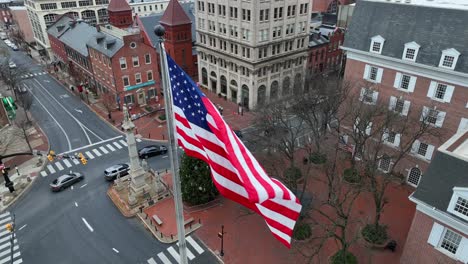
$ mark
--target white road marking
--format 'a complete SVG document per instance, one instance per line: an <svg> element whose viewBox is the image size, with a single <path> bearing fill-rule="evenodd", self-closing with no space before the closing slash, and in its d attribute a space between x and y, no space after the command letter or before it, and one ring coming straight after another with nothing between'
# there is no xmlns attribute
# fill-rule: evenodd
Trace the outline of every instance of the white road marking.
<svg viewBox="0 0 468 264"><path fill-rule="evenodd" d="M54 168L53 169L52 165L47 165L47 169L48 168L50 173L52 174L56 172Z"/></svg>
<svg viewBox="0 0 468 264"><path fill-rule="evenodd" d="M14 260L13 264L21 264L23 262L22 259L19 259L15 261Z"/></svg>
<svg viewBox="0 0 468 264"><path fill-rule="evenodd" d="M2 218L6 216L10 215L10 212L6 212L2 214L1 213L0 218Z"/></svg>
<svg viewBox="0 0 468 264"><path fill-rule="evenodd" d="M97 142L90 144L74 149L70 150L66 152L64 152L58 155L68 154L71 153L75 153L79 150L85 149L95 145L101 144L107 142L112 141L119 138L121 138L124 136L118 136L111 138Z"/></svg>
<svg viewBox="0 0 468 264"><path fill-rule="evenodd" d="M98 157L102 155L97 149L94 149L92 150Z"/></svg>
<svg viewBox="0 0 468 264"><path fill-rule="evenodd" d="M151 258L147 260L147 263L150 264L157 264L157 262L153 259L155 258Z"/></svg>
<svg viewBox="0 0 468 264"><path fill-rule="evenodd" d="M89 158L90 159L94 159L94 157L91 153L90 151L86 151L85 153Z"/></svg>
<svg viewBox="0 0 468 264"><path fill-rule="evenodd" d="M10 217L6 217L8 218L5 218L1 220L0 219L0 224L6 223L7 222L11 220L13 218Z"/></svg>
<svg viewBox="0 0 468 264"><path fill-rule="evenodd" d="M6 255L8 255L12 252L10 250L6 250L0 253L0 257L2 257ZM19 246L17 245L13 247L13 251L17 251L19 248Z"/></svg>
<svg viewBox="0 0 468 264"><path fill-rule="evenodd" d="M186 249L187 255L190 260L193 260L195 257L193 253L187 248L189 247L186 247ZM175 243L179 246L179 242Z"/></svg>
<svg viewBox="0 0 468 264"><path fill-rule="evenodd" d="M166 155L161 158L168 158L168 156Z"/></svg>
<svg viewBox="0 0 468 264"><path fill-rule="evenodd" d="M120 146L117 142L113 142L114 145L119 149L123 148L121 147L123 146Z"/></svg>
<svg viewBox="0 0 468 264"><path fill-rule="evenodd" d="M172 264L170 260L165 256L163 252L158 253L157 255L161 260L164 264Z"/></svg>
<svg viewBox="0 0 468 264"><path fill-rule="evenodd" d="M9 256L5 258L1 260L0 259L0 264L3 264L8 262L11 261L11 256ZM18 252L14 254L13 255L13 259L14 259L20 256L21 254L22 253Z"/></svg>
<svg viewBox="0 0 468 264"><path fill-rule="evenodd" d="M78 207L78 203L76 202L74 202L75 206Z"/></svg>
<svg viewBox="0 0 468 264"><path fill-rule="evenodd" d="M67 159L64 159L63 161L65 165L69 168L73 166L72 165Z"/></svg>
<svg viewBox="0 0 468 264"><path fill-rule="evenodd" d="M80 113L81 115L83 112L83 111L79 109L74 109L75 111Z"/></svg>
<svg viewBox="0 0 468 264"><path fill-rule="evenodd" d="M4 231L0 233L0 237L4 237L2 236L6 235L11 233L7 230L5 231Z"/></svg>
<svg viewBox="0 0 468 264"><path fill-rule="evenodd" d="M205 250L201 247L200 246L193 238L190 237L192 236L187 236L189 237L186 237L187 242L189 242L192 247L200 254L202 254L204 251Z"/></svg>
<svg viewBox="0 0 468 264"><path fill-rule="evenodd" d="M19 231L26 227L28 225L26 224L24 225L17 230Z"/></svg>
<svg viewBox="0 0 468 264"><path fill-rule="evenodd" d="M8 241L12 238L10 236L6 236L1 239L0 240L0 244L6 242L4 241Z"/></svg>
<svg viewBox="0 0 468 264"><path fill-rule="evenodd" d="M46 171L42 171L40 172L42 177L46 177L47 176L47 172Z"/></svg>
<svg viewBox="0 0 468 264"><path fill-rule="evenodd" d="M126 142L123 140L119 140L120 143L126 147L128 146Z"/></svg>
<svg viewBox="0 0 468 264"><path fill-rule="evenodd" d="M109 149L111 150L109 151L115 151L115 147L114 149L110 144L108 144L105 146Z"/></svg>
<svg viewBox="0 0 468 264"><path fill-rule="evenodd" d="M108 150L103 147L105 146L102 146L98 148L105 154L108 154L110 152L106 151Z"/></svg>
<svg viewBox="0 0 468 264"><path fill-rule="evenodd" d="M71 190L73 190L73 184L71 187Z"/></svg>
<svg viewBox="0 0 468 264"><path fill-rule="evenodd" d="M3 243L5 244L0 245L0 250L7 247L10 247L11 243L10 244L8 240L8 243ZM17 244L17 240L16 238L13 242L14 245Z"/></svg>
<svg viewBox="0 0 468 264"><path fill-rule="evenodd" d="M178 263L180 263L180 257L179 255L172 246L167 249L168 251L177 262Z"/></svg>
<svg viewBox="0 0 468 264"><path fill-rule="evenodd" d="M86 184L83 185L79 187L82 188L88 185Z"/></svg>
<svg viewBox="0 0 468 264"><path fill-rule="evenodd" d="M72 159L73 163L76 165L80 164L80 161L77 159Z"/></svg>
<svg viewBox="0 0 468 264"><path fill-rule="evenodd" d="M55 164L56 166L60 171L64 169L64 168L58 160Z"/></svg>
<svg viewBox="0 0 468 264"><path fill-rule="evenodd" d="M113 248L112 247L113 251L116 251L114 252L119 253L119 251L117 249Z"/></svg>
<svg viewBox="0 0 468 264"><path fill-rule="evenodd" d="M86 219L82 217L82 220L91 232L94 232L94 230L89 224L86 220Z"/></svg>
<svg viewBox="0 0 468 264"><path fill-rule="evenodd" d="M68 146L68 149L71 150L71 142L69 138L67 133L66 133L64 129L61 125L55 118L48 110L44 105L38 98L37 96L32 93L32 89L31 89L25 84L24 84L36 100L34 101L38 102L54 121L62 131L64 134L66 138Z"/></svg>
<svg viewBox="0 0 468 264"><path fill-rule="evenodd" d="M136 138L137 143L138 142L142 142L143 141L139 138Z"/></svg>

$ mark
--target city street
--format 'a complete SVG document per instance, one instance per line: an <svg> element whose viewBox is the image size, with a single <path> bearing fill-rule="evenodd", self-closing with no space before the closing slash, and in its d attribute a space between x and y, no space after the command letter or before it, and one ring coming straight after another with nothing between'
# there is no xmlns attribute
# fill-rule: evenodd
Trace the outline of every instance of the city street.
<svg viewBox="0 0 468 264"><path fill-rule="evenodd" d="M17 64L27 68L29 72L22 83L34 97L31 109L32 116L49 138L50 146L57 154L66 152L75 153L82 152L88 160L86 166L72 159L56 160L49 163L40 174L31 189L9 208L9 212L14 213L16 217L17 237L23 263L166 263L177 263L178 247L174 244L162 244L151 235L136 218L126 219L105 194L110 183L104 179L103 170L115 164L129 162L125 136L103 121L80 100L33 62L30 58L20 51L14 52L10 50L11 58ZM188 244L192 263L216 263L215 256L192 234ZM51 192L49 185L55 178L71 171L81 172L85 176L84 180L58 193ZM148 159L148 164L155 170L162 170L170 167L168 156L160 156ZM140 148L153 142L137 140Z"/></svg>

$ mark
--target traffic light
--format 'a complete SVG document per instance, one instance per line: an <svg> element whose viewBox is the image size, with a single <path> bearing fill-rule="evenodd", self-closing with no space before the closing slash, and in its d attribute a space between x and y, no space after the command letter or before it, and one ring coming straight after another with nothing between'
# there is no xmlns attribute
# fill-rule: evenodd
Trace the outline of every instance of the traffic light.
<svg viewBox="0 0 468 264"><path fill-rule="evenodd" d="M47 157L49 161L53 161L55 156L55 152L51 150L47 156Z"/></svg>
<svg viewBox="0 0 468 264"><path fill-rule="evenodd" d="M82 164L85 165L87 164L87 160L82 153L79 153L78 155L80 159Z"/></svg>
<svg viewBox="0 0 468 264"><path fill-rule="evenodd" d="M13 224L11 223L7 223L5 226L5 227L9 232L13 232Z"/></svg>

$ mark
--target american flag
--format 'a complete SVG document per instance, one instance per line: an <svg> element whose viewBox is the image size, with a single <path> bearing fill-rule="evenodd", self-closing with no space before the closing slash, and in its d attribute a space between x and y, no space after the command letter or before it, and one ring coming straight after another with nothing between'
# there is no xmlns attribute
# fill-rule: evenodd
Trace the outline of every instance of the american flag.
<svg viewBox="0 0 468 264"><path fill-rule="evenodd" d="M279 181L268 176L262 167L254 157L225 122L213 103L205 96L193 81L183 70L179 68L169 55L166 55L168 71L173 100L173 107L178 144L184 149L187 155L204 160L210 167L212 179L220 193L226 197L245 206L261 215L265 220L272 234L282 243L289 247L293 230L302 207L296 196Z"/></svg>

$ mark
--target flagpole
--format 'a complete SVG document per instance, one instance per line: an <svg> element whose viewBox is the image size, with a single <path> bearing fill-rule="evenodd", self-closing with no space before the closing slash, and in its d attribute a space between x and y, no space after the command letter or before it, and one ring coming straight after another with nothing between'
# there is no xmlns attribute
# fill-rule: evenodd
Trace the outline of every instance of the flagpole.
<svg viewBox="0 0 468 264"><path fill-rule="evenodd" d="M161 75L162 86L164 90L165 109L166 115L169 144L169 154L171 162L171 167L173 174L173 191L176 214L177 226L179 245L180 264L188 264L187 257L184 223L181 190L181 185L179 173L179 164L174 130L175 128L173 119L172 96L168 77L169 73L167 67L167 62L163 45L165 29L162 25L158 25L154 28L154 32L158 38L158 44L160 57Z"/></svg>

